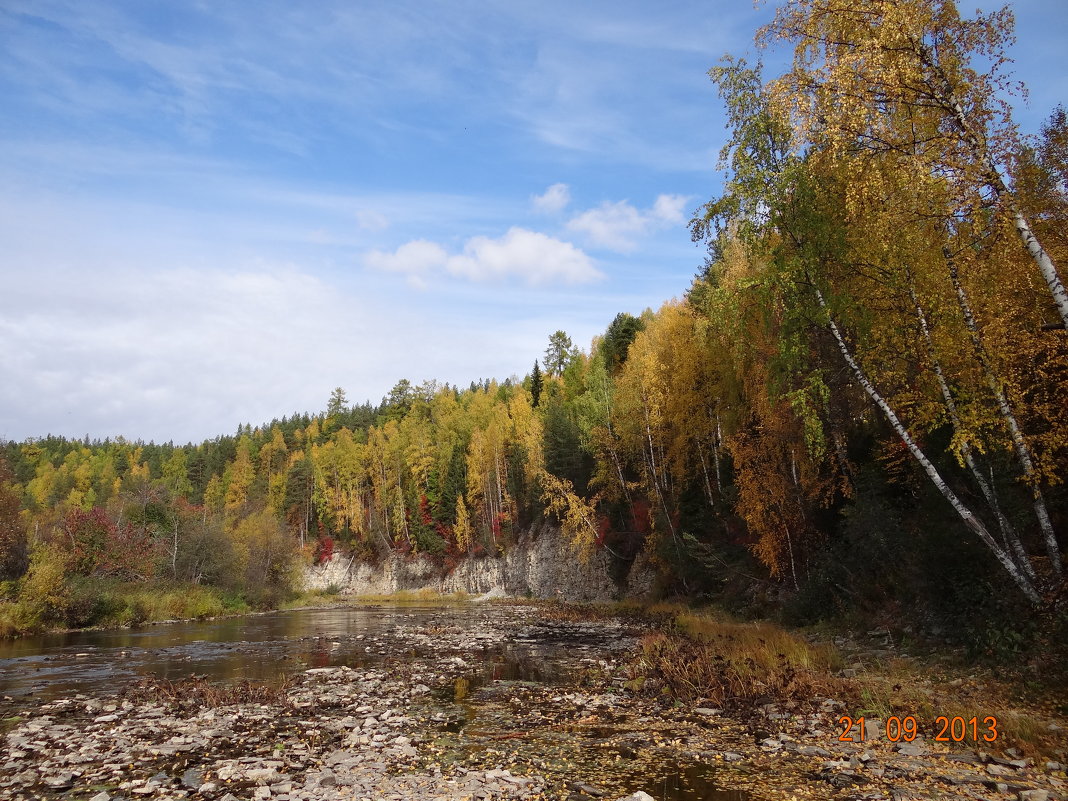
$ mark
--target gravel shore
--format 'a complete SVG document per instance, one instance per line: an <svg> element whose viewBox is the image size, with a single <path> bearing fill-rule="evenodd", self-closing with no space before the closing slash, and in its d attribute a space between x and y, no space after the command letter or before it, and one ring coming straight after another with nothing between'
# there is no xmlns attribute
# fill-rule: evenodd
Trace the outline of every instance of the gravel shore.
<svg viewBox="0 0 1068 801"><path fill-rule="evenodd" d="M37 706L29 698L5 698L0 704L5 735L0 754L0 799L122 799L329 801L340 799L407 801L554 799L580 801L653 798L657 801L829 798L858 799L1010 799L1040 801L1065 798L1064 766L975 751L946 752L926 743L892 744L883 739L860 744L837 741L836 702L825 698L806 710L766 706L760 727L704 705L682 706L625 690L628 660L638 634L618 622L542 622L535 607L501 607L471 615L467 626L454 616L437 623L399 624L386 635L366 640L365 649L383 657L378 665L313 667L291 676L285 688L266 700L237 699L208 705L180 683L163 692L144 688L62 698ZM504 646L529 645L530 663L498 677L486 668L486 656Z"/></svg>

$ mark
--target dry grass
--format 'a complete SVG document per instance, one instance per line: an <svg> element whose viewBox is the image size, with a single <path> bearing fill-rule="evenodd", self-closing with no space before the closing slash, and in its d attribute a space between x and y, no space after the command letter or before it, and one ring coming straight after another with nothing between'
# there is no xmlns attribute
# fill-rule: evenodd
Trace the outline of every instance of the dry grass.
<svg viewBox="0 0 1068 801"><path fill-rule="evenodd" d="M689 612L681 612L674 617L674 625L683 636L696 642L711 644L729 660L752 660L762 669L769 670L783 662L796 669L829 672L840 670L844 664L841 656L831 643L815 645L776 625L764 622L745 623Z"/></svg>
<svg viewBox="0 0 1068 801"><path fill-rule="evenodd" d="M1059 696L1025 700L1018 697L1020 688L999 680L996 676L982 672L949 671L928 662L899 659L857 677L851 683L854 691L852 713L883 720L892 715L900 718L915 717L922 734L931 741L943 726L935 724L938 717L985 720L989 715L997 719L997 740L988 744L977 744L968 739L961 743L939 743L945 747L982 748L992 750L1017 748L1026 756L1060 759L1068 745L1068 725L1058 705L1062 700Z"/></svg>
<svg viewBox="0 0 1068 801"><path fill-rule="evenodd" d="M646 635L641 641L641 653L633 669L640 684L653 678L652 687L658 686L680 700L691 701L699 698L719 706L781 702L810 702L842 691L842 681L829 675L835 664L834 652L816 648L786 632L768 625L728 624L704 621L690 624L699 630L696 635L656 633Z"/></svg>
<svg viewBox="0 0 1068 801"><path fill-rule="evenodd" d="M252 704L272 706L288 706L287 691L295 685L295 680L284 676L277 680L268 682L254 682L246 680L231 685L211 683L202 677L192 676L184 679L174 680L155 678L145 678L124 692L124 698L135 703L159 703L178 711L194 711L204 708L212 708L243 704Z"/></svg>
<svg viewBox="0 0 1068 801"><path fill-rule="evenodd" d="M815 644L774 624L739 622L714 609L697 610L674 603L643 604L631 601L613 604L580 604L556 601L530 601L540 606L546 619L574 622L622 618L652 629L641 641L641 650L630 666L629 690L659 691L683 701L701 700L721 706L787 702L795 708L829 697L844 703L848 714L884 720L890 716L915 717L922 733L930 743L938 732L934 722L940 716L984 719L988 716L997 717L997 741L989 744L966 741L959 747L1001 751L1012 747L1037 760L1047 758L1063 762L1068 743L1064 693L1048 687L1039 696L1021 700L1021 685L965 665L950 666L932 654L920 659L896 658L867 659L862 652L854 655L868 666L853 679L836 676L846 664L842 654L830 643ZM954 743L937 743L943 747L954 747Z"/></svg>
<svg viewBox="0 0 1068 801"><path fill-rule="evenodd" d="M391 604L401 605L406 604L418 604L425 605L448 604L471 599L466 593L443 594L435 590L425 588L418 590L404 590L389 594L372 594L353 596L352 600L356 603Z"/></svg>

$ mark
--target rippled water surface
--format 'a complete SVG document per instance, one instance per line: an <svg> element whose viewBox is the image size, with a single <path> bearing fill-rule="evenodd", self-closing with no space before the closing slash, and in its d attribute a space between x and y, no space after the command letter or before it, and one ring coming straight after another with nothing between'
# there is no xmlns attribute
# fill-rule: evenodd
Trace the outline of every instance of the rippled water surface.
<svg viewBox="0 0 1068 801"><path fill-rule="evenodd" d="M381 661L389 650L390 635L399 627L447 624L464 620L469 626L472 615L492 615L494 610L458 605L451 607L371 607L298 610L207 621L171 623L140 628L58 633L0 642L0 694L54 696L76 692L114 690L149 674L171 679L196 674L215 680L268 679L310 667L341 665L357 666Z"/></svg>

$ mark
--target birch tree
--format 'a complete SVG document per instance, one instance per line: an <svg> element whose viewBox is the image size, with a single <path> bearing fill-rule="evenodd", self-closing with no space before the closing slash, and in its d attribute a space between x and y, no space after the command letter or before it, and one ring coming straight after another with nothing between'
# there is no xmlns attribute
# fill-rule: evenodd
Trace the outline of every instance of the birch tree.
<svg viewBox="0 0 1068 801"><path fill-rule="evenodd" d="M1062 324L1068 324L1068 293L1049 252L1039 240L1012 186L1008 165L1019 144L1006 94L1017 88L1005 75L1006 49L1012 40L1014 20L1008 7L962 19L953 0L791 0L778 9L774 21L761 32L760 42L786 41L794 45L793 68L769 86L773 101L796 125L797 140L852 154L858 179L865 169L864 153L890 153L922 172L946 177L956 189L945 218L973 218L993 210L1011 228L1039 272ZM983 61L983 69L971 67L972 59Z"/></svg>

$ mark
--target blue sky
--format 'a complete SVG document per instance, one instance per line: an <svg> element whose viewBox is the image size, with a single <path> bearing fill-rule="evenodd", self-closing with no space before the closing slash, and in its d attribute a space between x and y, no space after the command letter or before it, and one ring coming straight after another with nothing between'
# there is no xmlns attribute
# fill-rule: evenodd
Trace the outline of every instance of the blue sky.
<svg viewBox="0 0 1068 801"><path fill-rule="evenodd" d="M380 399L399 378L456 382L526 373L558 328L583 347L621 311L637 313L684 291L703 260L684 223L720 186L715 157L725 138L719 100L705 73L725 53L752 54L752 35L772 9L743 2L431 3L398 0L359 2L5 2L0 19L0 439L60 434L187 441L234 431L236 425L324 407L331 388L342 385L353 400ZM1021 128L1031 132L1068 93L1068 63L1063 52L1068 3L1017 2L1016 73L1030 88L1030 103L1016 107Z"/></svg>

